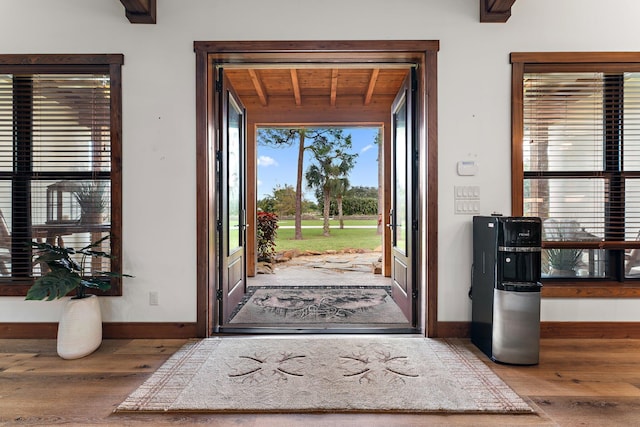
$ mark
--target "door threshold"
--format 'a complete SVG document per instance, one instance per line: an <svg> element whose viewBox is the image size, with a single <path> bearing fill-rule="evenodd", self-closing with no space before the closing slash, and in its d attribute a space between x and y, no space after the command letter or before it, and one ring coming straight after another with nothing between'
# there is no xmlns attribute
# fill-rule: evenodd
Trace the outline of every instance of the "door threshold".
<svg viewBox="0 0 640 427"><path fill-rule="evenodd" d="M250 334L254 335L265 334L265 335L272 334L374 334L378 335L389 334L420 334L422 337L422 332L419 328L411 327L373 327L369 326L357 327L321 327L277 326L221 326L216 328L213 334Z"/></svg>

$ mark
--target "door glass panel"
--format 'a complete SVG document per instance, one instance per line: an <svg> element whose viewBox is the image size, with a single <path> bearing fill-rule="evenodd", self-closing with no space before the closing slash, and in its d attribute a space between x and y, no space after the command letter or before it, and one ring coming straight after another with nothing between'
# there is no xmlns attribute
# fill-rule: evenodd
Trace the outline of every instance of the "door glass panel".
<svg viewBox="0 0 640 427"><path fill-rule="evenodd" d="M407 140L407 114L406 97L397 110L395 115L394 166L394 192L395 196L394 205L394 219L395 223L393 239L395 248L405 254L407 253L407 154L406 150Z"/></svg>
<svg viewBox="0 0 640 427"><path fill-rule="evenodd" d="M228 127L228 214L228 249L230 254L242 246L241 220L242 208L242 174L241 164L242 160L241 132L242 130L241 125L242 116L238 108L231 101L229 104Z"/></svg>

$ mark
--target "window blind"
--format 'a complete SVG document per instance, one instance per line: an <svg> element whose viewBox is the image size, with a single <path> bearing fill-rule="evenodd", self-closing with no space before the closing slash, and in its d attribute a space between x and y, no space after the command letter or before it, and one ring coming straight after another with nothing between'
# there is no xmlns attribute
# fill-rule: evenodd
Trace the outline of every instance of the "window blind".
<svg viewBox="0 0 640 427"><path fill-rule="evenodd" d="M29 241L45 241L69 247L81 248L110 232L111 214L111 112L110 73L21 73L0 73L0 212L2 216L0 227L0 277L31 277L40 274L40 266L33 264ZM109 259L105 258L85 267L87 272L109 270ZM110 251L107 247L99 249Z"/></svg>
<svg viewBox="0 0 640 427"><path fill-rule="evenodd" d="M564 222L576 229L564 236L547 234L548 240L578 241L637 241L640 230L640 72L609 71L605 72L524 72L523 87L523 138L522 147L524 176L523 189L523 209L525 215L538 216L553 223Z"/></svg>

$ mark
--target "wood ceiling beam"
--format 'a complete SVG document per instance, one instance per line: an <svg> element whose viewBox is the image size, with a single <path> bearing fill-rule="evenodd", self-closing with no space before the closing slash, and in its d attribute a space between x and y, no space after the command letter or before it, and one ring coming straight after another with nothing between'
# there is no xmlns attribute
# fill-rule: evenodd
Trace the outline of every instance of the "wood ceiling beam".
<svg viewBox="0 0 640 427"><path fill-rule="evenodd" d="M336 103L337 93L338 71L338 69L332 69L331 80L331 90L330 94L331 98L330 105L335 108Z"/></svg>
<svg viewBox="0 0 640 427"><path fill-rule="evenodd" d="M156 0L120 0L125 8L127 19L132 23L152 24L156 24Z"/></svg>
<svg viewBox="0 0 640 427"><path fill-rule="evenodd" d="M292 84L295 100L295 102L297 106L301 106L301 96L299 83L298 79L297 70L295 69L291 69L290 71Z"/></svg>
<svg viewBox="0 0 640 427"><path fill-rule="evenodd" d="M260 101L263 106L267 106L268 104L267 96L261 81L255 69L249 69L248 72L258 97Z"/></svg>
<svg viewBox="0 0 640 427"><path fill-rule="evenodd" d="M364 105L366 106L370 104L377 79L378 79L379 72L380 70L376 68L372 70L372 72L367 89L364 100Z"/></svg>
<svg viewBox="0 0 640 427"><path fill-rule="evenodd" d="M516 0L480 0L480 22L487 23L505 23L511 17L511 8Z"/></svg>

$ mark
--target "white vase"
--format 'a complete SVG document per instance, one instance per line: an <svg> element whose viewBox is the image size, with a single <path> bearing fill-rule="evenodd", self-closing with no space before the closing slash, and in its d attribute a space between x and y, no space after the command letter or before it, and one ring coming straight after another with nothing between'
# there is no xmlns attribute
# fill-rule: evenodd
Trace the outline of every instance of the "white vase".
<svg viewBox="0 0 640 427"><path fill-rule="evenodd" d="M100 306L98 297L93 294L85 298L79 299L70 298L64 307L63 312L58 325L57 344L57 352L60 357L64 359L77 359L88 355L95 351L100 345L102 340L102 323Z"/></svg>

